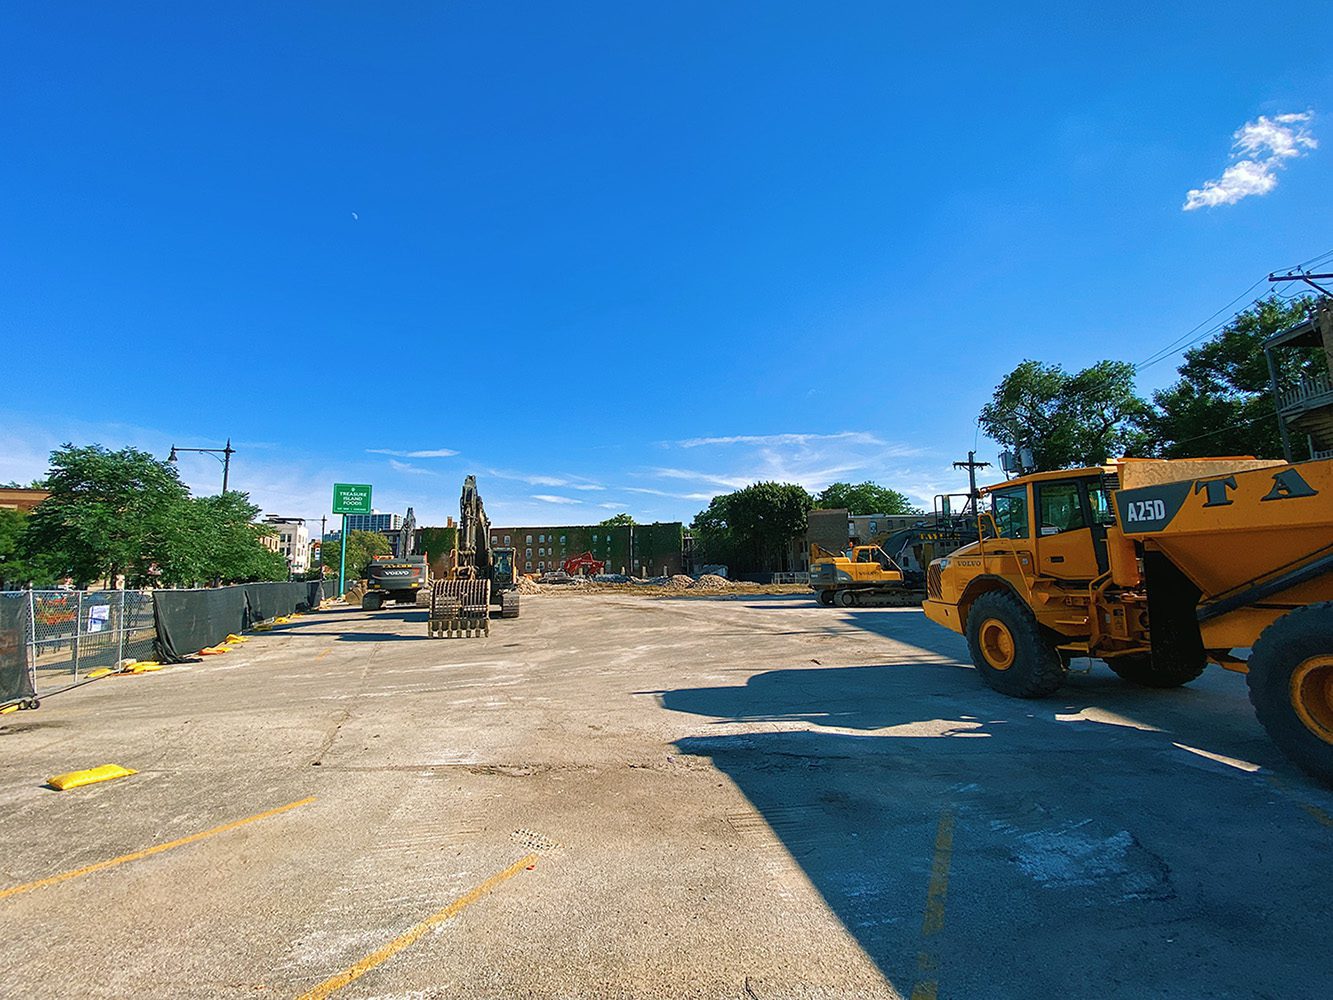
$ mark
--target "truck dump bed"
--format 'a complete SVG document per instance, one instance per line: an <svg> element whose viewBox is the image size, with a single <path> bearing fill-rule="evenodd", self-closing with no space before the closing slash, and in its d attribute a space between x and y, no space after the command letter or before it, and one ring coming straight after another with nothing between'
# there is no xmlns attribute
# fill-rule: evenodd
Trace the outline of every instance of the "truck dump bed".
<svg viewBox="0 0 1333 1000"><path fill-rule="evenodd" d="M1296 604L1333 598L1333 460L1291 464L1240 460L1210 460L1188 470L1198 474L1187 480L1161 481L1162 475L1179 475L1184 463L1126 462L1120 466L1121 488L1114 494L1119 524L1125 535L1163 553L1200 588L1206 604L1265 584L1263 599L1284 595Z"/></svg>

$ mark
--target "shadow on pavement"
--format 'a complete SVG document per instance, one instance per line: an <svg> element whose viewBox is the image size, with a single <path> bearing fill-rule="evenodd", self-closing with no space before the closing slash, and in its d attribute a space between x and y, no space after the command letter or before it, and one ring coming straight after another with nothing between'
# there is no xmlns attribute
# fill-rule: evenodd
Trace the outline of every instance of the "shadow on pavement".
<svg viewBox="0 0 1333 1000"><path fill-rule="evenodd" d="M957 638L944 631L920 645L898 644L891 663L845 667L792 666L755 674L742 684L663 692L663 707L711 720L720 732L678 740L681 752L707 758L734 781L766 821L766 829L737 823L737 844L754 852L757 875L782 885L782 868L795 864L902 997L920 983L938 981L940 994L959 997L1316 996L1329 981L1324 944L1333 922L1324 876L1312 877L1311 863L1333 848L1333 798L1288 768L1250 717L1241 678L1225 674L1173 692L1132 689L1100 666L1045 702L1019 702L996 695L955 658ZM939 886L943 865L942 923L932 931L925 912L928 884ZM1249 771L1184 748L1256 763L1263 771ZM777 731L730 732L736 723L757 723ZM911 623L888 621L865 627L911 631Z"/></svg>

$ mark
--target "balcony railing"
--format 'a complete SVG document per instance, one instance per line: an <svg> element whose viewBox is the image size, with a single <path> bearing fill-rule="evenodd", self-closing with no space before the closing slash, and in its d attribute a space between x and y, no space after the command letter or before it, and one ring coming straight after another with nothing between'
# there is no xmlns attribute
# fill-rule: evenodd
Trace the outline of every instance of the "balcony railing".
<svg viewBox="0 0 1333 1000"><path fill-rule="evenodd" d="M1289 389L1280 390L1278 396L1280 410L1284 412L1293 409L1304 409L1314 405L1333 404L1333 381L1327 373L1321 373L1311 378L1303 379L1300 384Z"/></svg>

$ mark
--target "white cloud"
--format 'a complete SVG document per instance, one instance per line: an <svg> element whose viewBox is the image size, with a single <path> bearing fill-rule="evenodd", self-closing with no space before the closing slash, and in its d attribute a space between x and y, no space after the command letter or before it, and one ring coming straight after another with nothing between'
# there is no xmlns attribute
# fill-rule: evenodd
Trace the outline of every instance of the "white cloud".
<svg viewBox="0 0 1333 1000"><path fill-rule="evenodd" d="M409 451L386 449L366 449L367 453L388 455L403 458L441 458L457 456L460 452L449 449L436 449Z"/></svg>
<svg viewBox="0 0 1333 1000"><path fill-rule="evenodd" d="M615 503L606 502L600 503L597 506L604 509L613 510L621 510L625 505Z"/></svg>
<svg viewBox="0 0 1333 1000"><path fill-rule="evenodd" d="M1277 186L1277 170L1285 166L1285 161L1305 156L1319 144L1307 128L1314 118L1311 112L1286 114L1273 117L1262 116L1241 126L1233 135L1231 158L1236 162L1229 165L1218 179L1206 181L1201 188L1190 190L1182 207L1184 211L1233 204L1247 197L1267 194Z"/></svg>
<svg viewBox="0 0 1333 1000"><path fill-rule="evenodd" d="M532 495L532 499L534 499L545 503L570 505L575 504L581 504L583 501L573 498L555 495L541 494L543 495Z"/></svg>
<svg viewBox="0 0 1333 1000"><path fill-rule="evenodd" d="M705 492L683 493L670 492L657 489L637 487L624 487L626 492L664 497L676 499L695 500L710 500L719 493L716 492Z"/></svg>
<svg viewBox="0 0 1333 1000"><path fill-rule="evenodd" d="M666 465L644 469L639 478L662 480L659 488L637 487L629 490L675 499L706 502L718 494L739 489L759 481L791 482L816 492L835 481L875 481L897 488L907 475L905 461L924 454L921 449L885 440L870 431L847 431L832 433L741 434L694 438L664 444L665 448L692 449L688 466ZM676 492L687 484L694 488L686 492Z"/></svg>
<svg viewBox="0 0 1333 1000"><path fill-rule="evenodd" d="M772 447L785 446L795 446L804 447L816 442L840 442L850 444L880 445L884 443L872 434L865 432L842 432L831 434L799 434L743 435L695 438L674 442L678 447L687 448L740 444Z"/></svg>
<svg viewBox="0 0 1333 1000"><path fill-rule="evenodd" d="M576 490L585 491L605 491L606 487L601 485L593 484L575 484L571 487Z"/></svg>
<svg viewBox="0 0 1333 1000"><path fill-rule="evenodd" d="M398 472L417 475L437 475L433 471L407 463L398 461L394 459L390 459L389 464L390 468Z"/></svg>

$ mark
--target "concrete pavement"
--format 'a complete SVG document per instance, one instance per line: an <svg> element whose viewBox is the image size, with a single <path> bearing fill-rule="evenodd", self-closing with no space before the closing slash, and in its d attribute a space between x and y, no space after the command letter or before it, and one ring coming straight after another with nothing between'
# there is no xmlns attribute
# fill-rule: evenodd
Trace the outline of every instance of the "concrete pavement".
<svg viewBox="0 0 1333 1000"><path fill-rule="evenodd" d="M1215 670L1177 692L1135 690L1098 664L1044 703L1008 701L980 686L960 638L931 626L916 609L826 610L807 597L670 598L571 594L526 598L522 619L494 623L489 639L426 640L423 611L319 612L221 657L138 677L107 679L0 722L0 952L12 996L295 996L323 988L338 997L1324 997L1333 992L1327 953L1333 796L1286 765L1251 716L1242 677ZM139 770L135 776L62 794L40 787L47 776L109 761ZM128 856L123 863L9 895L10 889ZM143 850L201 833L207 836L140 858Z"/></svg>

